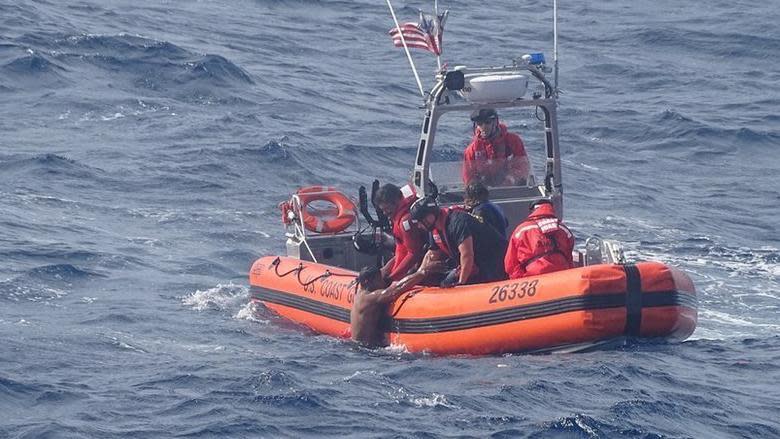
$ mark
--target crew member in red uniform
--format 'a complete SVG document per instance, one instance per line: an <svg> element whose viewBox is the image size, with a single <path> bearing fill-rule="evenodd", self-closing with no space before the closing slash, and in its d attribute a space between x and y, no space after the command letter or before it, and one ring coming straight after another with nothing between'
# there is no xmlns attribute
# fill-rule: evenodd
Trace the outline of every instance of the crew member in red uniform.
<svg viewBox="0 0 780 439"><path fill-rule="evenodd" d="M381 273L384 278L393 281L399 280L418 267L424 255L424 245L427 239L426 234L413 224L409 216L409 208L417 198L411 185L406 185L400 188L392 184L385 184L377 191L375 199L377 206L390 220L392 227L392 233L395 239L395 255L381 268Z"/></svg>
<svg viewBox="0 0 780 439"><path fill-rule="evenodd" d="M574 237L570 230L557 218L551 200L542 199L532 204L530 215L523 222L518 225L512 234L504 260L504 267L507 274L512 279L548 273L566 269L573 267L573 257Z"/></svg>
<svg viewBox="0 0 780 439"><path fill-rule="evenodd" d="M498 116L495 110L489 108L475 111L471 114L471 120L475 123L474 136L470 144L464 152L464 159L462 171L464 186L475 180L489 186L510 186L526 184L530 171L530 164L522 140L519 135L508 131L506 125L499 122Z"/></svg>

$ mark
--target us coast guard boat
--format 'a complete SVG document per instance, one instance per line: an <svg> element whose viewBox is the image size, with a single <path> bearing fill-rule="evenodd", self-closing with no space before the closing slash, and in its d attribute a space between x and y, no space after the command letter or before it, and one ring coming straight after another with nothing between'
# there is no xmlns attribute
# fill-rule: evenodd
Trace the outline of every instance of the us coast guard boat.
<svg viewBox="0 0 780 439"><path fill-rule="evenodd" d="M411 352L429 352L435 354L497 354L513 352L574 351L636 337L682 340L693 334L697 320L697 297L691 280L682 270L657 262L627 263L619 243L590 237L583 248L575 252L576 268L544 275L450 288L422 287L403 295L391 305L384 327L391 344L402 345ZM462 204L464 189L461 173L463 127L468 125L467 115L476 110L494 108L502 115L515 111L527 116L518 118L527 145L537 145L534 155L526 145L534 167L527 179L512 186L490 186L490 200L501 207L510 221L509 232L527 216L530 204L541 199L551 200L563 218L563 188L557 117L557 80L550 82L543 54L528 54L502 66L477 68L462 66L440 70L426 98L415 160L411 167L410 184L419 198L437 192L440 205ZM350 312L356 290L356 273L362 266L380 263L392 256L392 243L380 211L374 219L364 190L356 200L332 187L319 186L301 189L281 205L287 252L285 256L264 256L253 263L249 275L252 301L315 331L337 337L349 338ZM532 134L529 120L537 123L538 131Z"/></svg>

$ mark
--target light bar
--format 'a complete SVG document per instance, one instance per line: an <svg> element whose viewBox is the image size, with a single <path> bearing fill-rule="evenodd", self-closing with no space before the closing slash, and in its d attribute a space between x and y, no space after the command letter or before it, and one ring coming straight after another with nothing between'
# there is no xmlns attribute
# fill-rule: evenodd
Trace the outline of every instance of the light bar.
<svg viewBox="0 0 780 439"><path fill-rule="evenodd" d="M538 53L524 54L521 58L525 63L532 65L545 65L545 58L543 53L539 52Z"/></svg>

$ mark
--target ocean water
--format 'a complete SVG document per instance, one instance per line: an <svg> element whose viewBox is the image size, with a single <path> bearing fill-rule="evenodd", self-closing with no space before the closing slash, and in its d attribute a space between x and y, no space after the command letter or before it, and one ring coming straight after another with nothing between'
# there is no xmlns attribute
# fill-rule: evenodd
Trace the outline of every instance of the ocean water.
<svg viewBox="0 0 780 439"><path fill-rule="evenodd" d="M687 271L695 282L700 297L699 326L689 341L678 344L641 342L591 353L443 358L411 355L398 348L370 350L306 331L248 303L247 270L256 257L285 252L277 204L302 185L331 184L350 192L376 178L401 183L411 168L420 123L419 97L402 51L392 47L386 33L392 24L384 1L242 0L227 2L0 0L0 412L0 438L304 437L780 438L780 127L779 7L775 1L637 2L626 0L560 2L560 120L567 221L580 239L595 234L624 241L630 260L659 260ZM503 64L519 54L542 50L552 59L551 2L497 0L487 3L443 0L440 6L452 9L445 33L445 61L454 64ZM429 85L436 62L430 55L415 53L422 79ZM410 19L429 3L395 2L400 19Z"/></svg>

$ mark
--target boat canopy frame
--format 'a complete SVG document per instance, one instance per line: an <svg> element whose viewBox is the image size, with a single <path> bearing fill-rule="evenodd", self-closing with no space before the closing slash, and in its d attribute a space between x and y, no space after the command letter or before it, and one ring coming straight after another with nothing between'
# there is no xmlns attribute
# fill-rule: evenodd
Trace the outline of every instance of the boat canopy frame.
<svg viewBox="0 0 780 439"><path fill-rule="evenodd" d="M512 66L477 68L456 67L453 71L443 70L436 75L436 82L424 103L424 113L411 181L420 197L431 193L431 156L434 149L438 122L444 114L452 112L468 112L486 108L537 108L543 113L545 152L544 178L532 191L527 190L530 186L517 186L518 190L491 190L491 201L499 201L503 198L507 200L523 195L536 199L545 198L553 201L562 216L562 176L557 117L557 91L544 75L543 67L525 63L520 63L516 60ZM534 77L543 87L544 92L536 91L531 98L522 97L472 101L462 96L463 77L467 75L472 80L478 77L519 75ZM530 203L534 199L527 199L524 204ZM519 222L522 217L512 222ZM443 194L446 201L446 190Z"/></svg>

